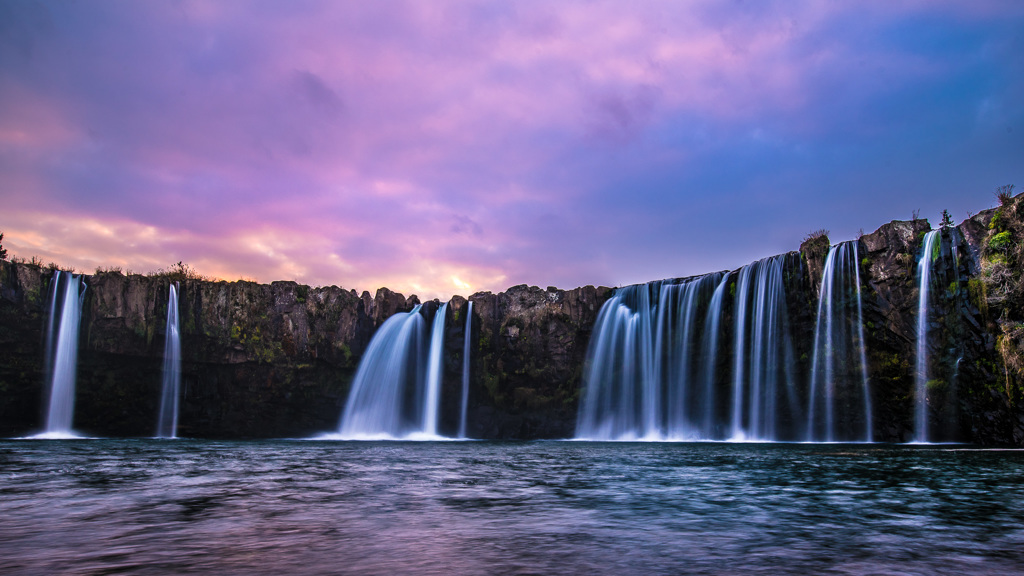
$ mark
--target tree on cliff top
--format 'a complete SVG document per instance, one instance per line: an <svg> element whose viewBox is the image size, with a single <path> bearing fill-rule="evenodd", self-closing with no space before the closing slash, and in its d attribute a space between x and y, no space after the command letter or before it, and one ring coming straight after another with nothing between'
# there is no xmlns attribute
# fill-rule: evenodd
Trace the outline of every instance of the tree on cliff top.
<svg viewBox="0 0 1024 576"><path fill-rule="evenodd" d="M3 232L0 232L0 260L6 260L7 256L7 250L3 248L2 244L3 236L4 236Z"/></svg>
<svg viewBox="0 0 1024 576"><path fill-rule="evenodd" d="M954 225L952 218L948 211L944 209L942 213L942 218L940 224L941 227L950 227Z"/></svg>

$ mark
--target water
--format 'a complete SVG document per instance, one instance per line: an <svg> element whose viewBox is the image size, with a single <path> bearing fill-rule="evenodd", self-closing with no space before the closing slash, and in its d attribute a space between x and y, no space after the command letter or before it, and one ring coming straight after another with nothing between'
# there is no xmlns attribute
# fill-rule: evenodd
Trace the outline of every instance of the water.
<svg viewBox="0 0 1024 576"><path fill-rule="evenodd" d="M169 290L169 296L166 325L160 408L156 436L167 438L175 438L177 434L181 373L181 363L178 306L178 283L171 283Z"/></svg>
<svg viewBox="0 0 1024 576"><path fill-rule="evenodd" d="M52 438L71 437L76 435L72 429L75 394L79 330L86 286L80 277L56 270L52 281L53 289L49 311L45 349L49 396L45 431L40 436Z"/></svg>
<svg viewBox="0 0 1024 576"><path fill-rule="evenodd" d="M713 370L715 355L702 355L703 328L709 313L708 305L724 274L717 273L680 281L662 281L620 288L604 305L599 313L588 352L584 392L577 427L577 438L605 440L684 440L704 437L714 396L705 379L706 370ZM720 304L710 309L720 311Z"/></svg>
<svg viewBox="0 0 1024 576"><path fill-rule="evenodd" d="M928 325L928 307L933 260L937 259L941 241L940 230L933 230L926 233L921 257L918 263L919 291L915 379L915 393L914 406L915 432L914 441L923 443L929 440L928 430L927 405L928 361L927 347Z"/></svg>
<svg viewBox="0 0 1024 576"><path fill-rule="evenodd" d="M421 306L417 305L409 313L395 313L385 321L374 335L360 363L352 382L350 391L339 428L339 436L346 438L377 438L399 437L411 433L413 428L402 415L409 386L419 389L420 347L423 329L423 318L419 313Z"/></svg>
<svg viewBox="0 0 1024 576"><path fill-rule="evenodd" d="M707 439L722 437L716 429L715 414L714 410L716 399L715 395L716 361L718 357L721 318L725 292L729 281L729 274L723 274L720 282L713 293L708 309L704 332L702 336L702 349L705 355L705 360L703 370L703 384L704 402L701 427L702 437Z"/></svg>
<svg viewBox="0 0 1024 576"><path fill-rule="evenodd" d="M652 359L654 326L650 301L652 290L660 290L660 282L621 288L604 304L599 312L588 348L581 404L577 425L577 437L593 439L636 439L658 434L650 423L657 415L649 413L649 406L656 402Z"/></svg>
<svg viewBox="0 0 1024 576"><path fill-rule="evenodd" d="M576 438L599 440L703 440L766 441L803 439L806 418L796 382L786 306L785 285L787 254L756 261L733 274L716 273L685 280L668 280L619 288L600 310L588 350ZM719 330L727 285L735 300L732 327L733 348L722 350L719 341L724 339ZM724 389L728 375L732 394L719 399L716 388ZM726 373L725 358L733 365L731 374Z"/></svg>
<svg viewBox="0 0 1024 576"><path fill-rule="evenodd" d="M796 396L793 368L793 355L787 319L784 280L786 255L778 255L749 264L741 269L736 289L735 342L731 434L733 440L770 440L791 439L793 431L783 431L779 421L785 417L791 419L799 414Z"/></svg>
<svg viewBox="0 0 1024 576"><path fill-rule="evenodd" d="M656 368L665 389L664 407L657 408L665 414L664 430L666 438L677 439L700 438L703 429L702 422L706 409L713 401L713 393L697 384L703 371L698 368L699 363L713 363L714 356L700 357L702 335L698 329L699 323L706 320L704 307L711 298L723 274L709 274L681 284L663 287L656 340Z"/></svg>
<svg viewBox="0 0 1024 576"><path fill-rule="evenodd" d="M425 329L426 322L423 305L417 305L409 312L394 314L385 321L373 336L354 376L338 432L324 436L339 439L413 439L426 440L439 438L441 381L444 367L444 335L447 304L440 304L435 311L430 330Z"/></svg>
<svg viewBox="0 0 1024 576"><path fill-rule="evenodd" d="M462 380L460 411L460 417L458 433L458 438L467 439L466 429L468 406L470 371L470 362L471 344L473 301L468 301L467 306L466 321L464 333Z"/></svg>
<svg viewBox="0 0 1024 576"><path fill-rule="evenodd" d="M142 440L0 441L0 572L10 575L220 573L243 574L749 574L1020 574L1024 556L1024 452L978 451L955 448L860 445L419 442L224 442Z"/></svg>
<svg viewBox="0 0 1024 576"><path fill-rule="evenodd" d="M808 441L872 441L872 417L863 329L858 250L858 241L849 241L830 247L824 266L815 326L807 436Z"/></svg>
<svg viewBox="0 0 1024 576"><path fill-rule="evenodd" d="M444 351L445 319L447 304L445 303L439 306L435 313L432 325L428 365L427 370L427 385L423 413L423 433L429 436L438 436L439 409L440 403L442 374L444 365L443 355Z"/></svg>

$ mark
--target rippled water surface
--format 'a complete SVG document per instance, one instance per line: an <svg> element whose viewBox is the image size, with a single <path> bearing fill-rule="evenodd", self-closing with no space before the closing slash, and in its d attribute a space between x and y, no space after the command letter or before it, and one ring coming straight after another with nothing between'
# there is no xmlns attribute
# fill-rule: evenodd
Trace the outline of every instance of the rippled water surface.
<svg viewBox="0 0 1024 576"><path fill-rule="evenodd" d="M950 447L592 443L392 442L81 440L74 441L0 440L0 574L152 574L175 573L318 574L542 574L789 573L1012 574L1024 572L1024 453Z"/></svg>

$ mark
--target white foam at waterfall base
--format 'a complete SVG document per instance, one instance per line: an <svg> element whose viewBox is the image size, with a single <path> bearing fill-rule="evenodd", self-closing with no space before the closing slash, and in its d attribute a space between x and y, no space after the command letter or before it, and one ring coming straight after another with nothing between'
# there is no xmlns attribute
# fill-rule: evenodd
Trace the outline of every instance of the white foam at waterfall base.
<svg viewBox="0 0 1024 576"><path fill-rule="evenodd" d="M18 438L15 439L43 440L81 440L96 439L93 437L84 436L71 432L45 432L30 436Z"/></svg>
<svg viewBox="0 0 1024 576"><path fill-rule="evenodd" d="M430 434L419 432L413 432L403 435L393 435L384 433L376 434L344 434L336 433L325 433L306 438L298 439L302 440L348 441L414 441L419 442L426 441L441 442L462 441L471 440L464 438L456 438Z"/></svg>

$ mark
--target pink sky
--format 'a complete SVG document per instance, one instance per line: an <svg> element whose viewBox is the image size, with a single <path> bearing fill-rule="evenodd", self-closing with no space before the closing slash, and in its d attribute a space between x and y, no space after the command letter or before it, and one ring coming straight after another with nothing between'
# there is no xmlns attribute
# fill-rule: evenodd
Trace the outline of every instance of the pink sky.
<svg viewBox="0 0 1024 576"><path fill-rule="evenodd" d="M616 285L735 268L754 259L796 248L809 230L828 227L837 242L919 209L934 221L945 208L959 220L992 204L994 186L1024 182L1024 63L1024 4L1018 2L865 4L852 2L128 2L0 2L0 230L10 252L92 271L100 265L149 272L183 260L209 276L266 282L281 279L373 291L381 286L427 298L501 289L521 283L568 288L588 284Z"/></svg>

